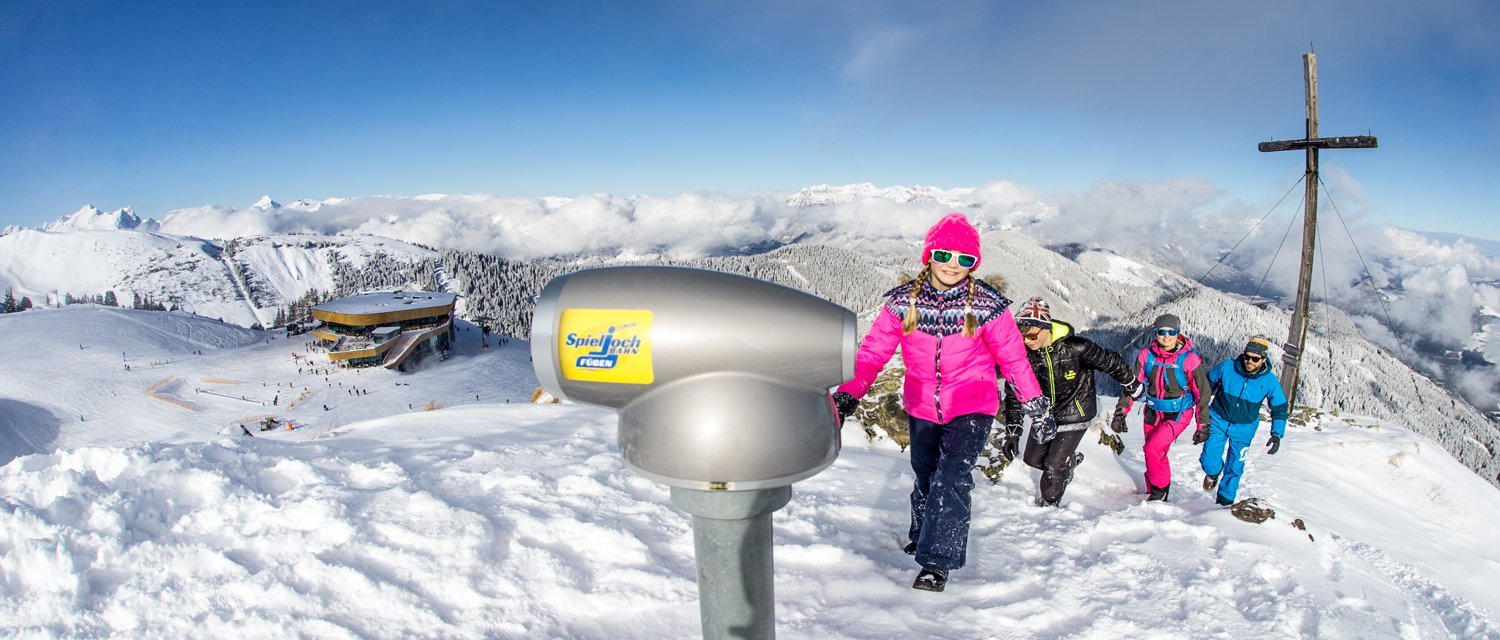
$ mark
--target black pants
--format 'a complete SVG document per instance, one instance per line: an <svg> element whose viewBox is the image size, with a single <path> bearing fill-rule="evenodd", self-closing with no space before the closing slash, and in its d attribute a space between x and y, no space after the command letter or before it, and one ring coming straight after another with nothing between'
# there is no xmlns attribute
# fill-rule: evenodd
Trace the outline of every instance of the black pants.
<svg viewBox="0 0 1500 640"><path fill-rule="evenodd" d="M1048 503L1057 503L1065 490L1072 456L1081 442L1088 429L1081 429L1070 431L1059 431L1053 439L1046 443L1040 444L1028 438L1023 460L1026 464L1043 472L1040 482L1041 498Z"/></svg>

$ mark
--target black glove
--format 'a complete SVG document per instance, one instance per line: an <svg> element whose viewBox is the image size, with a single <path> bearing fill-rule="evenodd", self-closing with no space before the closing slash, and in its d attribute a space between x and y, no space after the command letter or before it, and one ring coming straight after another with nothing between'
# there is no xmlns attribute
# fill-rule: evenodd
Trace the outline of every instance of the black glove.
<svg viewBox="0 0 1500 640"><path fill-rule="evenodd" d="M836 421L840 426L857 408L860 400L852 394L847 392L835 392L832 396L836 409Z"/></svg>
<svg viewBox="0 0 1500 640"><path fill-rule="evenodd" d="M1267 452L1268 455L1273 455L1278 452L1281 439L1279 436L1271 435L1266 444L1269 448Z"/></svg>
<svg viewBox="0 0 1500 640"><path fill-rule="evenodd" d="M1008 463L1014 460L1019 455L1019 444L1021 429L1021 425L1018 424L1014 425L1007 424L1005 433L996 450L1003 462Z"/></svg>
<svg viewBox="0 0 1500 640"><path fill-rule="evenodd" d="M1124 395L1123 397L1128 397L1134 399L1138 399L1142 393L1143 385L1138 381L1133 379L1123 387Z"/></svg>
<svg viewBox="0 0 1500 640"><path fill-rule="evenodd" d="M1124 433L1128 431L1128 427L1126 423L1126 416L1124 411L1116 409L1110 423L1110 429L1115 433Z"/></svg>
<svg viewBox="0 0 1500 640"><path fill-rule="evenodd" d="M1201 424L1195 431L1192 437L1192 443L1195 445L1202 445L1209 437L1209 427L1205 424Z"/></svg>

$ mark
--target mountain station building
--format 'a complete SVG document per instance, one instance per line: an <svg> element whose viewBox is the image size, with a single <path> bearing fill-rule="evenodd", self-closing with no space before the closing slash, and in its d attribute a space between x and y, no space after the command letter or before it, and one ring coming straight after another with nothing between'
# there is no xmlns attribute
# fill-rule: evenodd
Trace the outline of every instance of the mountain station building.
<svg viewBox="0 0 1500 640"><path fill-rule="evenodd" d="M456 295L445 292L395 291L366 293L335 299L316 306L312 310L313 318L322 324L311 331L311 335L323 342L333 363L353 367L383 366L407 372L432 355L446 356L454 338L453 317Z"/></svg>

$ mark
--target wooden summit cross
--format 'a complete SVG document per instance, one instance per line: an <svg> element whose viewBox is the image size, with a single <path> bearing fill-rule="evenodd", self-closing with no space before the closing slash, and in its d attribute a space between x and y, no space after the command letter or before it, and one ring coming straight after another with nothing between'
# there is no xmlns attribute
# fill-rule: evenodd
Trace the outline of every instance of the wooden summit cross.
<svg viewBox="0 0 1500 640"><path fill-rule="evenodd" d="M1314 52L1307 52L1303 56L1306 91L1306 134L1304 139L1263 142L1258 145L1260 152L1271 152L1303 149L1306 153L1304 233L1297 295L1283 357L1286 369L1280 379L1290 408L1294 407L1301 354L1304 348L1308 322L1308 310L1317 227L1318 151L1324 148L1377 148L1377 139L1373 136L1349 136L1326 138L1318 138L1318 109L1316 59Z"/></svg>

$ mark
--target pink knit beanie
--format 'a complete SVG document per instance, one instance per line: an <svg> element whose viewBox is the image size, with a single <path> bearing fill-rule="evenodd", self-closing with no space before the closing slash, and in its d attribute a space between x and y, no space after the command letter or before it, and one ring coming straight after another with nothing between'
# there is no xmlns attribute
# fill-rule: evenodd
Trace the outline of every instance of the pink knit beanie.
<svg viewBox="0 0 1500 640"><path fill-rule="evenodd" d="M982 261L979 232L969 222L962 212L952 212L941 219L927 232L920 260L924 266L930 262L931 251L935 249L944 249L972 255L979 259L973 267L976 271Z"/></svg>

